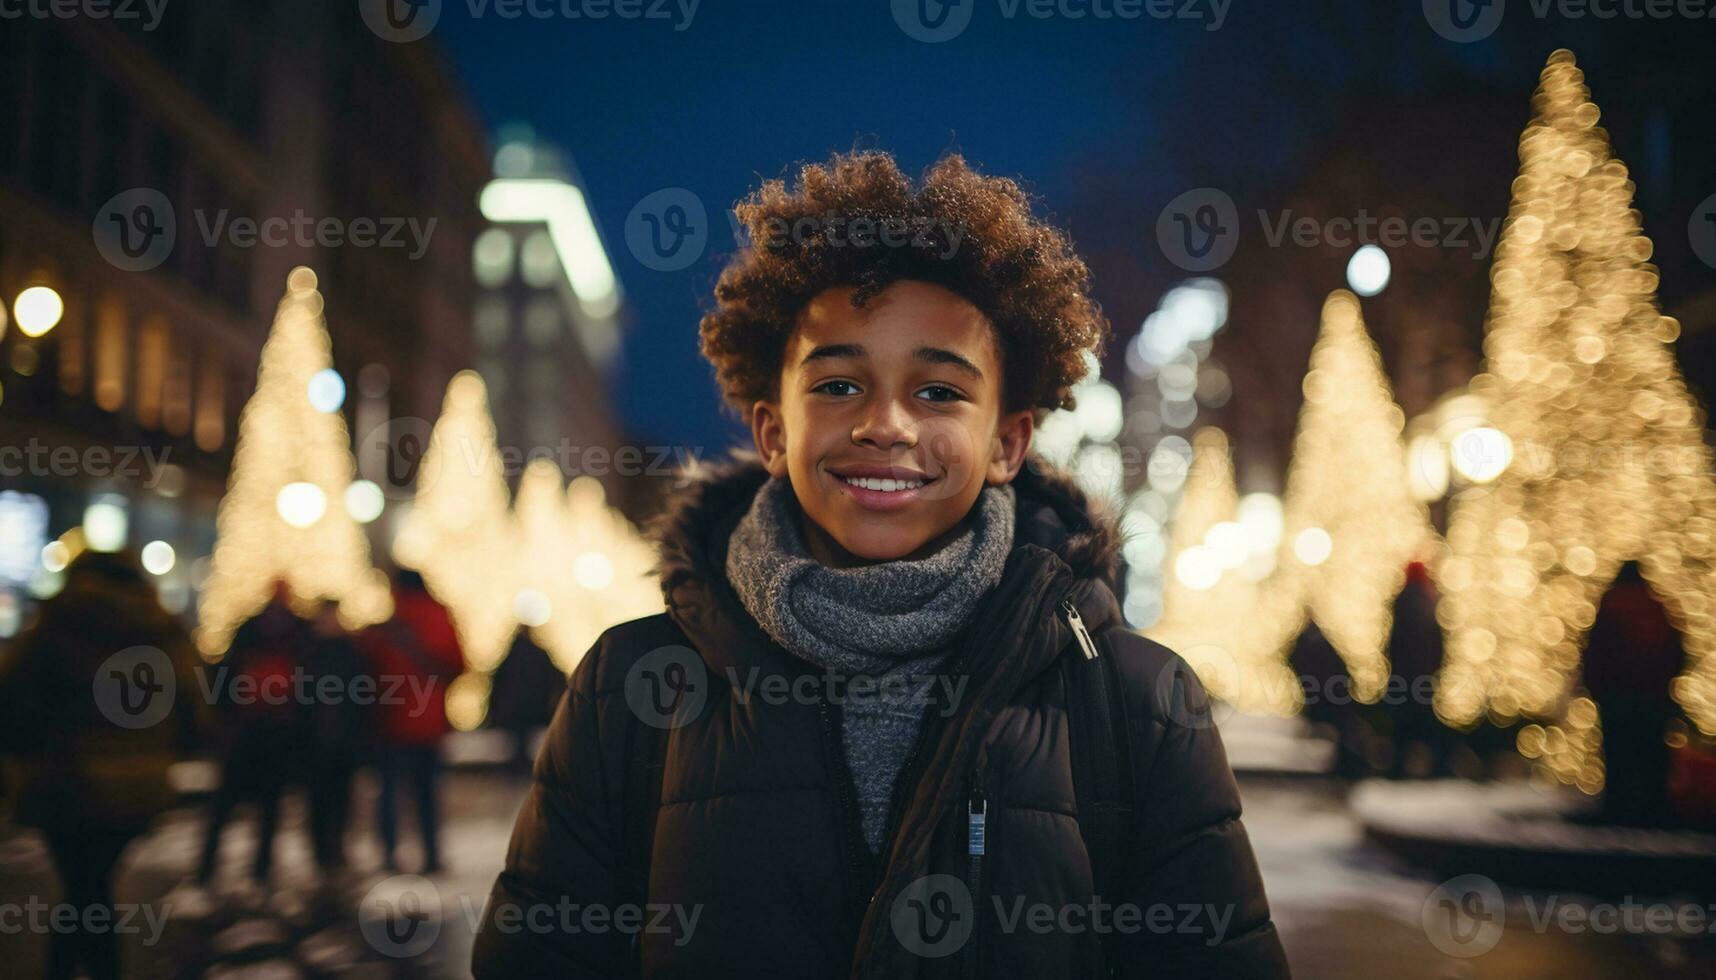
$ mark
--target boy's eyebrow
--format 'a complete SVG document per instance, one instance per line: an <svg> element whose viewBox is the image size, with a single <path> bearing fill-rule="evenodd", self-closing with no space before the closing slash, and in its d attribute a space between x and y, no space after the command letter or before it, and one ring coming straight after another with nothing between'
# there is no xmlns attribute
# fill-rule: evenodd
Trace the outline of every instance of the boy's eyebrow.
<svg viewBox="0 0 1716 980"><path fill-rule="evenodd" d="M801 366L814 360L834 358L855 358L864 356L866 352L863 345L846 343L817 346L806 355L801 362Z"/></svg>
<svg viewBox="0 0 1716 980"><path fill-rule="evenodd" d="M968 359L954 351L942 348L923 346L914 350L914 357L920 361L953 366L980 380L984 377L981 370ZM861 344L841 343L814 347L801 362L801 366L814 360L840 358L859 358L866 355L866 350Z"/></svg>
<svg viewBox="0 0 1716 980"><path fill-rule="evenodd" d="M925 346L917 348L913 355L918 359L932 363L949 365L958 368L979 380L983 378L982 372L968 359L953 351L945 349Z"/></svg>

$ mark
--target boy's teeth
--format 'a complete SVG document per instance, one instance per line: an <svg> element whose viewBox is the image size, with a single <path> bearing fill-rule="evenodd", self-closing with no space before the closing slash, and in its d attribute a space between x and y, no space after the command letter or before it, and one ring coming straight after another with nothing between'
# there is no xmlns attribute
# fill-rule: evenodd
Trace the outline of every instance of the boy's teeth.
<svg viewBox="0 0 1716 980"><path fill-rule="evenodd" d="M843 481L864 489L892 492L919 488L924 485L922 481L911 481L882 478L854 477L842 477Z"/></svg>

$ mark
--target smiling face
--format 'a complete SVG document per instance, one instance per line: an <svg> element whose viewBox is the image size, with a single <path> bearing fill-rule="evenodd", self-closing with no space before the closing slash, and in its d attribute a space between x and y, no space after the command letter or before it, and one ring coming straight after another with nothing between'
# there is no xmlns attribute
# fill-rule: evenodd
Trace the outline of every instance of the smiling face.
<svg viewBox="0 0 1716 980"><path fill-rule="evenodd" d="M1004 485L1017 474L1033 432L1031 410L1002 411L1002 360L992 323L973 305L944 286L900 280L855 309L849 288L830 289L814 298L801 313L787 345L776 399L755 402L751 423L756 446L771 476L787 476L809 524L804 529L807 546L818 560L835 567L930 555L952 537L986 485Z"/></svg>

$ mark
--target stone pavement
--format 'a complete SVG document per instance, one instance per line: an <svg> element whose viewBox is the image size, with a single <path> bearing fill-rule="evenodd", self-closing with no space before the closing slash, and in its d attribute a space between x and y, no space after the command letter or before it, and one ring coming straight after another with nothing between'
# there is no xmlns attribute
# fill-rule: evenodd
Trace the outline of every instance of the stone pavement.
<svg viewBox="0 0 1716 980"><path fill-rule="evenodd" d="M1625 911L1629 897L1497 888L1477 903L1470 933L1451 927L1445 900L1461 898L1461 889L1487 869L1463 868L1468 880L1450 882L1406 863L1364 839L1364 830L1346 799L1348 788L1335 780L1241 779L1246 824L1260 861L1272 910L1296 977L1305 980L1597 980L1647 977L1674 980L1716 977L1716 943L1708 916L1702 929L1662 928L1660 920L1621 917L1616 929L1600 910ZM1681 912L1707 912L1709 897L1639 894L1630 895L1632 905Z"/></svg>
<svg viewBox="0 0 1716 980"><path fill-rule="evenodd" d="M222 890L202 907L180 885L195 863L202 817L194 810L176 811L129 852L118 899L166 910L165 929L156 943L127 936L128 974L148 978L465 977L473 924L502 861L512 821L526 785L522 777L486 770L451 771L444 785L446 873L429 880L377 872L379 853L370 839L374 785L361 780L354 817L353 876L332 889L317 886L297 800L285 812L277 853L277 888L265 897L240 887L252 851L250 822L240 819L228 833L221 868ZM1334 780L1298 776L1287 778L1242 777L1247 825L1261 862L1271 904L1297 978L1311 980L1550 980L1650 977L1674 980L1716 976L1716 943L1708 930L1600 929L1594 921L1545 911L1571 909L1588 912L1614 897L1500 891L1487 919L1470 936L1448 930L1436 878L1369 843L1346 798L1347 788ZM35 835L0 832L0 902L52 901L58 890ZM41 973L45 936L0 934L0 976L30 978ZM1692 905L1688 897L1639 895L1633 900L1678 908ZM414 848L401 856L407 872L417 867Z"/></svg>
<svg viewBox="0 0 1716 980"><path fill-rule="evenodd" d="M443 785L443 873L430 878L382 873L373 831L374 781L361 775L355 796L350 873L331 884L318 880L305 832L301 798L289 797L282 814L272 887L266 895L249 884L245 874L254 851L254 823L242 808L225 833L216 884L208 893L187 885L200 848L203 815L196 807L170 812L128 851L119 880L117 902L140 907L138 931L121 937L126 975L141 978L206 978L224 980L286 980L335 977L467 977L473 926L503 858L514 815L525 785L521 776L469 770L451 772ZM33 831L0 831L0 903L57 902L59 891L48 859ZM1 976L24 978L42 975L48 937L28 931L0 937ZM405 935L383 904L405 893L426 912ZM401 864L408 873L421 863L415 843L402 845ZM157 937L141 926L148 915L163 923ZM409 818L401 838L412 841Z"/></svg>

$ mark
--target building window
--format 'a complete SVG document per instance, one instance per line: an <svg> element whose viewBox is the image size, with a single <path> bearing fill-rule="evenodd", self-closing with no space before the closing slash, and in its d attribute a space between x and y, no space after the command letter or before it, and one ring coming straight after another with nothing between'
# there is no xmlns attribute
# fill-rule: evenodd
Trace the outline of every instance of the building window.
<svg viewBox="0 0 1716 980"><path fill-rule="evenodd" d="M524 316L523 331L527 341L532 347L545 348L554 344L561 337L562 323L560 311L554 299L547 296L538 296L529 303Z"/></svg>
<svg viewBox="0 0 1716 980"><path fill-rule="evenodd" d="M494 288L504 285L511 273L514 256L514 243L511 233L501 228L490 228L478 236L473 246L473 271L478 284L486 288Z"/></svg>
<svg viewBox="0 0 1716 980"><path fill-rule="evenodd" d="M225 424L225 387L224 366L218 356L212 353L204 357L196 396L194 438L197 446L204 451L212 452L218 450L224 442Z"/></svg>
<svg viewBox="0 0 1716 980"><path fill-rule="evenodd" d="M486 358L479 362L478 369L488 391L490 403L493 404L506 398L508 381L506 367L500 360L493 358Z"/></svg>
<svg viewBox="0 0 1716 980"><path fill-rule="evenodd" d="M526 284L534 288L544 288L554 285L562 275L559 257L549 234L544 228L533 232L525 239L520 256L520 273Z"/></svg>
<svg viewBox="0 0 1716 980"><path fill-rule="evenodd" d="M101 302L97 309L95 339L93 347L95 383L94 394L97 405L106 411L115 412L124 404L127 354L127 327L124 308L116 298L108 297Z"/></svg>
<svg viewBox="0 0 1716 980"><path fill-rule="evenodd" d="M194 361L191 348L184 344L173 345L169 340L166 370L162 391L162 424L166 431L173 436L184 436L189 432L192 422L192 396Z"/></svg>
<svg viewBox="0 0 1716 980"><path fill-rule="evenodd" d="M134 403L135 416L139 424L148 429L158 428L161 421L162 399L168 353L168 331L165 321L158 315L146 319L139 328L137 363L137 382Z"/></svg>
<svg viewBox="0 0 1716 980"><path fill-rule="evenodd" d="M478 301L474 316L476 340L482 350L492 350L500 347L506 342L509 330L509 313L507 300L504 296L490 295L482 298Z"/></svg>
<svg viewBox="0 0 1716 980"><path fill-rule="evenodd" d="M86 382L86 304L79 302L69 309L56 331L59 348L57 363L57 376L61 391L68 395L77 396L83 393Z"/></svg>

